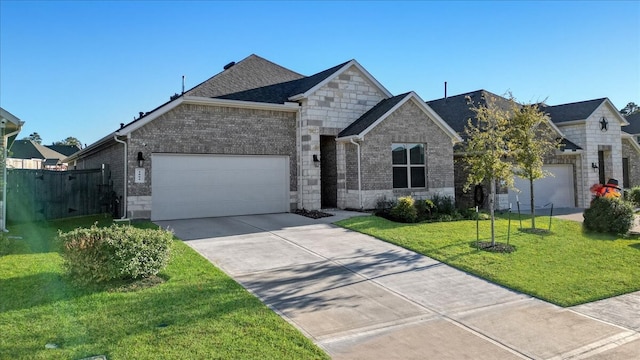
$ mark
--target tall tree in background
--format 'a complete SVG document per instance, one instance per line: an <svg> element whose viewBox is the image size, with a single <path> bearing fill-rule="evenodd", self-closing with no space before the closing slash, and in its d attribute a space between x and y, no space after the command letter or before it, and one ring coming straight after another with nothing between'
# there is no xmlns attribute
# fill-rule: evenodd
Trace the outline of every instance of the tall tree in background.
<svg viewBox="0 0 640 360"><path fill-rule="evenodd" d="M626 115L630 115L635 113L639 113L640 111L640 106L633 102L629 102L625 107L620 110L620 113L626 116Z"/></svg>
<svg viewBox="0 0 640 360"><path fill-rule="evenodd" d="M495 247L495 216L496 180L503 180L507 186L513 186L513 178L512 165L510 161L511 153L511 145L508 140L509 128L510 109L501 108L497 103L497 98L489 94L489 98L485 98L485 104L480 105L472 103L468 100L476 116L475 124L470 118L465 129L467 140L465 144L463 162L468 175L464 187L466 191L473 185L488 181L490 185L489 205L491 218L491 244Z"/></svg>
<svg viewBox="0 0 640 360"><path fill-rule="evenodd" d="M77 138L73 137L67 137L67 138L61 141L54 142L53 145L69 145L73 146L74 145L81 149L82 149L82 143Z"/></svg>
<svg viewBox="0 0 640 360"><path fill-rule="evenodd" d="M533 182L538 179L551 175L542 169L544 157L552 154L554 150L559 147L560 141L558 135L551 125L549 117L535 104L526 104L521 106L516 103L514 98L510 96L512 107L509 130L507 135L511 145L514 164L514 174L518 176L529 180L530 192L530 207L532 219L532 228L536 229L535 220L535 200Z"/></svg>
<svg viewBox="0 0 640 360"><path fill-rule="evenodd" d="M36 132L33 132L33 133L22 139L25 140L30 140L40 144L42 143L42 139L40 135Z"/></svg>

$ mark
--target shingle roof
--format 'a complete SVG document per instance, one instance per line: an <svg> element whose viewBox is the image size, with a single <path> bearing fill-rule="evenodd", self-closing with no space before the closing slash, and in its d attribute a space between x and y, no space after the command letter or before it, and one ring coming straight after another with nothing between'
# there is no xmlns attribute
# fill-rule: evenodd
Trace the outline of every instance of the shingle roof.
<svg viewBox="0 0 640 360"><path fill-rule="evenodd" d="M640 134L640 112L634 114L626 116L625 118L629 124L629 125L622 127L622 131L626 132L626 133L634 135L636 134Z"/></svg>
<svg viewBox="0 0 640 360"><path fill-rule="evenodd" d="M565 151L573 151L582 150L582 148L576 144L565 138L562 138L560 144L560 150Z"/></svg>
<svg viewBox="0 0 640 360"><path fill-rule="evenodd" d="M79 146L73 145L44 145L48 148L63 155L68 156L69 156L80 150Z"/></svg>
<svg viewBox="0 0 640 360"><path fill-rule="evenodd" d="M360 134L377 121L377 120L411 93L406 93L386 99L382 100L372 108L338 134L338 137L346 137Z"/></svg>
<svg viewBox="0 0 640 360"><path fill-rule="evenodd" d="M237 100L268 103L274 103L281 104L288 101L291 96L297 95L307 91L326 79L348 63L348 61L328 69L310 76L299 79L261 87L215 97L222 99Z"/></svg>
<svg viewBox="0 0 640 360"><path fill-rule="evenodd" d="M509 100L503 97L481 89L479 90L450 97L427 101L427 103L451 128L464 138L466 138L465 129L469 119L475 119L475 113L471 108L472 105L469 100L477 106L487 105L486 99L490 96L496 98L496 104L505 110L509 109Z"/></svg>
<svg viewBox="0 0 640 360"><path fill-rule="evenodd" d="M11 149L11 153L10 157L20 159L56 159L58 160L66 158L66 156L47 147L37 143L31 140L16 140L13 145Z"/></svg>
<svg viewBox="0 0 640 360"><path fill-rule="evenodd" d="M304 76L258 56L253 54L217 74L189 90L184 95L206 97L215 97L232 93L240 92L246 90L299 79L304 77Z"/></svg>
<svg viewBox="0 0 640 360"><path fill-rule="evenodd" d="M607 99L605 98L591 100L551 106L543 106L541 109L550 116L551 120L556 124L570 121L587 119L596 109L599 106Z"/></svg>

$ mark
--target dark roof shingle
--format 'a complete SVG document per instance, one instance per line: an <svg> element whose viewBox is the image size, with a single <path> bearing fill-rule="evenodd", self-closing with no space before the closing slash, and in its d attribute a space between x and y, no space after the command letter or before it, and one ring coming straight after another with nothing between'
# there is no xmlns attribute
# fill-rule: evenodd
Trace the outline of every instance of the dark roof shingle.
<svg viewBox="0 0 640 360"><path fill-rule="evenodd" d="M640 112L634 114L632 114L625 117L625 118L629 124L629 125L622 127L622 131L626 132L626 133L635 135L636 134L640 134Z"/></svg>
<svg viewBox="0 0 640 360"><path fill-rule="evenodd" d="M382 116L395 106L411 93L407 93L399 95L390 98L381 100L381 101L355 121L339 133L338 137L345 137L360 134L368 128Z"/></svg>
<svg viewBox="0 0 640 360"><path fill-rule="evenodd" d="M220 99L237 100L257 102L282 104L288 100L292 96L304 93L326 79L349 62L345 62L331 68L310 76L299 79L261 87L224 95L215 97Z"/></svg>
<svg viewBox="0 0 640 360"><path fill-rule="evenodd" d="M599 106L607 99L605 98L591 100L551 106L542 106L541 110L549 115L552 121L557 124L560 123L578 120L586 120L596 109Z"/></svg>

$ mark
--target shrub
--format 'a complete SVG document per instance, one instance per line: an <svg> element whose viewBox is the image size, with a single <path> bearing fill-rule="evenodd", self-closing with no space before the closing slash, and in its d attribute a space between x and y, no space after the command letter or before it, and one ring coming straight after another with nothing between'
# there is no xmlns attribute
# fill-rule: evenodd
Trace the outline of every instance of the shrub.
<svg viewBox="0 0 640 360"><path fill-rule="evenodd" d="M640 186L636 186L626 191L627 194L626 199L634 204L635 206L640 207Z"/></svg>
<svg viewBox="0 0 640 360"><path fill-rule="evenodd" d="M593 200L590 208L585 210L584 215L584 228L591 231L614 234L626 234L633 224L634 219L633 208L629 202L619 199L598 197Z"/></svg>
<svg viewBox="0 0 640 360"><path fill-rule="evenodd" d="M398 198L398 202L391 210L390 215L398 221L408 223L414 223L417 219L417 213L416 209L414 205L415 203L414 199L410 196Z"/></svg>
<svg viewBox="0 0 640 360"><path fill-rule="evenodd" d="M58 237L62 244L65 266L74 279L81 283L97 283L115 280L132 280L148 277L156 274L164 268L168 263L173 236L171 232L160 229L140 229L130 226L121 226L115 224L106 228L99 228L95 225L90 228L79 228L66 233L60 232Z"/></svg>
<svg viewBox="0 0 640 360"><path fill-rule="evenodd" d="M434 212L438 214L447 215L455 215L457 211L455 207L454 201L451 196L443 196L436 194L431 198L435 208Z"/></svg>
<svg viewBox="0 0 640 360"><path fill-rule="evenodd" d="M414 205L416 209L417 215L417 220L420 221L427 220L432 218L432 211L435 207L434 203L430 200L428 199L426 200L417 200Z"/></svg>

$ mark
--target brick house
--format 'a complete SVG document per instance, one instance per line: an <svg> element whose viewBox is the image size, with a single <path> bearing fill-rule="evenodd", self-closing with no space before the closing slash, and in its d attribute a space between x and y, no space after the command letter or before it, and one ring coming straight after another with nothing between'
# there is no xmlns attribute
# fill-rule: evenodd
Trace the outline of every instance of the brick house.
<svg viewBox="0 0 640 360"><path fill-rule="evenodd" d="M282 212L298 209L316 210L325 207L354 208L373 208L379 199L410 195L428 197L436 193L454 196L453 144L461 139L414 91L394 96L354 59L310 76L304 76L252 54L240 62L226 65L223 71L148 113L141 113L137 119L66 159L75 169L96 168L108 163L115 192L123 198L124 214L130 218L172 219Z"/></svg>
<svg viewBox="0 0 640 360"><path fill-rule="evenodd" d="M597 182L604 183L610 178L618 179L621 185L628 187L640 185L640 174L638 170L640 147L624 129L629 123L607 98L550 106L545 106L541 109L550 116L553 127L562 141L560 148L555 153L544 160L544 169L554 175L534 181L534 187L537 207L553 203L555 207L587 207L591 198L590 187ZM463 134L467 120L474 117L467 99L471 99L475 104L486 105L485 98L492 97L496 99L498 106L508 106L508 100L485 90L478 91L430 101L426 103L458 133ZM517 195L522 206L529 206L529 185L528 180L515 177L515 189L502 189L498 197L498 208L507 209L511 203L515 206ZM456 165L456 196L461 207L472 204L472 195L463 193L462 187L466 178L460 166Z"/></svg>

